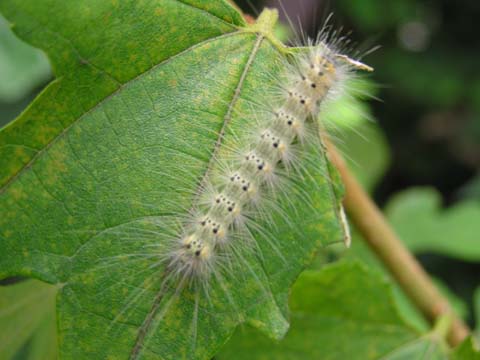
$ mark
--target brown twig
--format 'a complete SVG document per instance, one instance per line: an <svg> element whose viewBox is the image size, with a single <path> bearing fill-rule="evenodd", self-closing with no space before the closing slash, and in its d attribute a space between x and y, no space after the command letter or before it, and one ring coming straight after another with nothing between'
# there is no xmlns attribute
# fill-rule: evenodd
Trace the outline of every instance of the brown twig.
<svg viewBox="0 0 480 360"><path fill-rule="evenodd" d="M453 346L457 345L468 336L470 331L467 326L453 311L449 303L439 292L426 272L410 252L405 247L389 225L381 212L348 169L343 159L338 153L334 146L330 143L328 149L330 158L339 171L346 189L344 204L350 218L369 246L389 270L392 275L419 310L433 323L443 315L451 316L451 325L448 335L448 341Z"/></svg>

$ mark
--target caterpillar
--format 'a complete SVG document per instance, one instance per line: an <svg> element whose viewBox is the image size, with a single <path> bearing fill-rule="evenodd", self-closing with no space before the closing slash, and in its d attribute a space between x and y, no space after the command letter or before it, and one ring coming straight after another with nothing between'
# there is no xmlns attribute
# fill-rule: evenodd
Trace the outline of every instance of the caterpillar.
<svg viewBox="0 0 480 360"><path fill-rule="evenodd" d="M243 149L238 149L239 159L224 167L228 169L218 177L222 180L206 186L214 190L206 196L208 205L201 210L198 219L193 219L193 224L184 230L185 235L178 239L177 248L172 252L168 266L170 270L188 278L208 278L215 256L220 249L230 246L234 240L230 233L240 230L244 213L252 209L262 196L262 192L268 191L268 186L274 187L276 173L279 166L287 166L295 163L294 152L301 149L301 142L308 138L305 133L308 128L307 120L317 115L320 103L343 74L344 69L338 66L339 57L328 48L317 47L308 54L300 57L294 66L287 65L286 82L281 85L283 89L282 99L272 108L271 117L252 129L251 143Z"/></svg>
<svg viewBox="0 0 480 360"><path fill-rule="evenodd" d="M271 92L276 94L276 99L267 111L268 116L260 122L251 121L248 128L250 141L241 148L233 149L239 156L234 160L215 159L220 169L216 174L211 174L199 190L198 198L202 199L198 204L195 216L183 228L182 232L167 259L168 272L176 273L176 277L190 281L208 281L214 268L219 253L229 253L236 242L241 242L248 238L245 228L249 221L260 213L259 204L268 193L275 191L278 175L283 170L300 166L295 154L304 150L305 142L318 141L320 134L315 124L323 101L343 87L352 70L373 71L371 67L338 52L334 44L327 43L329 34L322 32L315 41L309 40L308 50L296 54L282 64L283 72L279 77L277 88ZM340 208L340 220L345 223L344 211ZM290 171L287 176L296 176L296 171Z"/></svg>
<svg viewBox="0 0 480 360"><path fill-rule="evenodd" d="M284 311L274 307L278 301L264 285L267 274L273 273L272 269L289 266L292 257L271 233L271 229L279 224L273 218L279 218L291 232L297 231L290 216L280 204L288 205L290 194L301 200L301 206L313 213L319 211L304 187L318 180L309 171L324 150L320 136L322 124L317 119L327 101L338 96L347 81L355 70L372 70L368 66L347 56L342 50L343 39L327 30L321 32L316 39L304 41L303 47L286 48L268 35L271 31L265 24L272 12L262 14L256 24L239 32L238 38L255 39L251 54L261 53L261 47L270 49L265 38L284 50L273 68L260 68L263 60L249 56L238 84L248 83L247 77L254 78L260 73L264 74L265 84L259 84L258 98L247 98L245 88L237 87L232 95L233 101L243 106L229 106L221 129L214 130L192 119L190 127L192 137L201 131L215 138L214 151L206 153L209 159L203 178L194 180L199 184L192 192L191 163L176 164L156 175L174 179L176 185L170 191L179 191L191 197L188 209L176 203L165 207L175 212L105 231L108 241L121 243L121 255L100 258L99 265L80 275L82 284L90 280L88 271L103 272L111 266L120 268L118 283L127 283L131 288L121 288L127 295L122 304L116 304L109 330L115 327L135 338L133 349L130 342L124 344L132 359L142 358L149 350L149 343L154 343L163 349L178 348L178 352L163 358L207 358L213 354L205 346L206 342L221 343L224 339L213 339L206 329L219 328L227 334L237 324L249 318L259 319L255 326L267 328L266 323L278 321L278 335L284 333L288 325L270 314ZM187 139L175 138L175 144L181 144L184 156L199 153ZM101 285L96 298L115 291L117 284L108 278L109 287ZM264 308L252 309L251 302L266 298ZM189 330L174 337L169 331L169 327ZM337 210L338 221L347 227L342 208ZM292 273L308 263L303 259L292 259L299 262ZM274 256L267 261L262 260L266 249ZM299 230L294 236L300 244L304 234ZM177 324L184 318L189 318L191 325ZM241 281L253 283L248 292ZM207 74L203 80L208 83L215 75ZM307 253L312 253L315 245L311 240ZM297 204L291 204L291 212L295 214ZM81 250L95 252L92 245ZM247 73L254 60L256 68ZM165 344L172 336L174 345ZM133 332L129 323L137 326ZM174 96L168 93L157 96ZM155 106L155 99L148 99ZM213 46L213 42L201 46ZM188 88L192 95L196 90ZM185 353L188 344L192 347ZM218 52L224 49L218 45Z"/></svg>

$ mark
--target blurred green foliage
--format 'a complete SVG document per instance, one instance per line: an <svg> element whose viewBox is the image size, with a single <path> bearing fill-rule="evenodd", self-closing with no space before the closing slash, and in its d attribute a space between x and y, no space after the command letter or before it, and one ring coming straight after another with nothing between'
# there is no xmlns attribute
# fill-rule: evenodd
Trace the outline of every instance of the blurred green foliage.
<svg viewBox="0 0 480 360"><path fill-rule="evenodd" d="M430 355L429 360L447 360L447 348L442 339L432 333L423 335L412 328L400 315L395 304L391 286L377 274L354 262L338 262L337 264L325 266L321 271L307 271L302 274L293 288L290 303L292 314L292 328L283 341L277 344L248 328L239 329L232 340L216 358L221 359L245 359L245 353L251 360L284 359L418 359L428 350Z"/></svg>
<svg viewBox="0 0 480 360"><path fill-rule="evenodd" d="M37 280L26 280L7 286L0 286L0 359L9 359L16 355L15 359L44 360L56 358L55 304L54 299L57 290L55 286L45 284Z"/></svg>
<svg viewBox="0 0 480 360"><path fill-rule="evenodd" d="M22 111L34 97L38 87L48 81L51 77L51 71L49 62L45 54L20 40L13 34L7 21L0 14L0 127L10 121Z"/></svg>
<svg viewBox="0 0 480 360"><path fill-rule="evenodd" d="M441 198L438 192L431 188L412 188L396 195L387 203L386 213L393 227L411 250L417 253L433 252L473 262L480 262L480 207L480 203L466 200L458 203L445 210L441 209Z"/></svg>
<svg viewBox="0 0 480 360"><path fill-rule="evenodd" d="M480 355L478 351L477 346L473 338L468 338L454 351L452 355L451 360L480 360Z"/></svg>
<svg viewBox="0 0 480 360"><path fill-rule="evenodd" d="M0 101L7 102L13 102L18 101L27 95L36 87L50 78L50 67L47 57L39 50L35 49L23 42L18 40L13 34L5 19L0 15Z"/></svg>

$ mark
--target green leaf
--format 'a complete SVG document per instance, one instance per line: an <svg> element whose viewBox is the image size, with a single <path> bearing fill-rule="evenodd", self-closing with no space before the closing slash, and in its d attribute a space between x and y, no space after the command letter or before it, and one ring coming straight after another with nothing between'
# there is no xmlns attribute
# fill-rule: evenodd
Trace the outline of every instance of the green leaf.
<svg viewBox="0 0 480 360"><path fill-rule="evenodd" d="M316 270L320 270L326 265L339 260L358 263L368 268L369 271L374 273L384 281L390 284L392 288L395 303L401 316L408 324L419 332L426 332L430 329L430 325L420 312L403 291L399 285L395 281L385 266L374 254L367 245L365 241L353 226L351 235L352 239L351 247L347 249L339 244L330 245L325 252L320 252L310 266L309 269ZM462 302L462 309L465 304Z"/></svg>
<svg viewBox="0 0 480 360"><path fill-rule="evenodd" d="M343 248L340 253L342 259L346 259L352 261L359 261L370 268L369 270L376 272L392 285L394 294L395 301L400 313L405 320L421 332L426 332L430 326L423 316L392 277L389 271L385 266L375 255L358 232L354 230L352 233L352 244L351 248L345 251ZM457 315L464 319L468 319L468 308L466 302L449 289L447 285L438 278L432 277L433 282L441 293L446 297Z"/></svg>
<svg viewBox="0 0 480 360"><path fill-rule="evenodd" d="M473 338L469 337L453 351L452 355L450 360L480 360L480 352Z"/></svg>
<svg viewBox="0 0 480 360"><path fill-rule="evenodd" d="M366 101L377 92L373 82L365 78L355 78L347 81L344 91L344 95L331 100L332 106L327 108L322 112L321 117L326 126L334 130L341 130L338 135L342 134L344 130L352 129L359 127L372 120L373 116L370 106Z"/></svg>
<svg viewBox="0 0 480 360"><path fill-rule="evenodd" d="M386 139L379 126L370 122L365 122L349 129L344 129L338 134L339 140L339 149L344 155L349 167L355 176L365 189L372 191L384 174L390 163L390 153Z"/></svg>
<svg viewBox="0 0 480 360"><path fill-rule="evenodd" d="M0 15L0 101L7 102L12 102L17 101L24 97L37 86L48 80L51 75L49 63L45 55L39 50L35 49L16 38L10 29L4 18Z"/></svg>
<svg viewBox="0 0 480 360"><path fill-rule="evenodd" d="M0 142L3 146L0 161L0 185L4 185L43 149L48 146L81 117L111 95L123 92L127 84L139 75L159 70L158 65L198 43L236 30L236 26L244 24L240 15L223 2L214 2L210 5L188 1L147 1L140 5L133 1L84 1L66 4L52 0L40 2L7 0L2 2L0 10L8 20L14 24L17 35L34 46L44 49L50 60L57 80L51 83L31 106L28 113L20 117L13 126L8 127L0 133ZM205 11L205 6L212 8L211 12Z"/></svg>
<svg viewBox="0 0 480 360"><path fill-rule="evenodd" d="M480 232L480 224L478 220L480 216L480 203L473 201L463 201L447 209L441 210L441 196L432 188L414 188L403 192L395 196L387 205L386 212L389 220L401 238L411 250L418 253L423 252L433 252L469 261L480 261L480 244L478 236Z"/></svg>
<svg viewBox="0 0 480 360"><path fill-rule="evenodd" d="M277 206L282 212L272 212L272 219L258 222L275 242L276 251L254 231L261 253L246 252L242 263L234 263L222 280L211 279L208 298L202 298L197 309L195 295L186 290L179 295L169 290L171 301L166 296L158 300L164 268L159 262L179 221L192 207L199 183L209 169L218 134L224 123L228 124L218 156L231 156L230 144L236 134L258 115L252 109L252 102L262 98L265 88L272 85L278 62L285 56L272 42L272 37L247 29L241 17L226 1L162 0L99 1L93 0L72 2L21 0L5 0L0 3L0 10L14 25L19 37L48 52L56 78L18 119L0 132L0 253L0 277L19 275L35 277L59 286L57 305L59 343L61 358L128 358L132 352L143 358L211 358L240 322L248 322L275 339L283 336L288 326L286 318L288 289L321 245L341 240L343 235L337 215L341 185L330 179L325 156L319 148L306 149L311 161L304 168L308 172L301 190L279 195ZM144 322L153 321L144 334ZM305 197L311 199L312 206L305 206ZM256 31L268 31L264 25Z"/></svg>
<svg viewBox="0 0 480 360"><path fill-rule="evenodd" d="M56 341L55 332L50 330L55 324L55 302L56 286L49 285L36 280L26 280L12 285L4 286L0 286L0 358L5 359L11 359L16 352L29 341L32 345L27 351L23 358L35 360L44 359L56 359Z"/></svg>
<svg viewBox="0 0 480 360"><path fill-rule="evenodd" d="M58 358L57 332L55 318L55 313L53 312L50 316L43 321L28 344L27 348L28 352L24 358L34 360L54 360Z"/></svg>
<svg viewBox="0 0 480 360"><path fill-rule="evenodd" d="M403 291L399 285L393 280L390 273L383 263L379 260L366 244L365 240L361 238L361 236L355 229L352 233L352 247L347 251L343 251L342 258L349 261L356 261L360 262L369 268L369 271L375 272L377 276L381 276L383 280L391 284L396 305L400 314L406 322L416 329L421 332L427 332L430 326L423 316Z"/></svg>
<svg viewBox="0 0 480 360"><path fill-rule="evenodd" d="M246 353L251 360L286 359L320 359L325 360L342 359L446 359L444 341L433 333L422 336L403 321L395 306L391 287L375 273L357 263L344 261L328 266L319 271L305 271L294 285L290 301L292 312L292 324L291 329L283 341L277 344L251 329L245 328L235 334L216 359L243 359Z"/></svg>
<svg viewBox="0 0 480 360"><path fill-rule="evenodd" d="M376 90L372 82L365 79L353 79L345 87L348 94L332 101L332 105L325 109L320 116L336 145L342 154L355 177L367 190L371 191L384 174L390 163L390 151L384 134L379 126L375 123L371 108L366 101L367 97L375 95Z"/></svg>

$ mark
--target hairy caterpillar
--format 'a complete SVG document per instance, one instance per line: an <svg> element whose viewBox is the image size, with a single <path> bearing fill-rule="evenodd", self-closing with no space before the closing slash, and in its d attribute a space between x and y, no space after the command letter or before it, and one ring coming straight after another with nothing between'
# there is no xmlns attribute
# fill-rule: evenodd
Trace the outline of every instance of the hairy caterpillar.
<svg viewBox="0 0 480 360"><path fill-rule="evenodd" d="M288 222L288 218L275 204L278 192L302 192L302 183L308 174L304 169L305 153L322 147L317 119L322 105L328 98L337 96L353 70L372 71L370 67L341 53L343 39L322 30L317 39L306 41L307 47L293 50L278 66L280 70L275 73L275 86L265 88L265 100L251 101L252 112L246 117L244 127L237 133L230 133L230 143L224 144L225 133L231 130L224 127L217 135L218 140L206 175L193 195L195 200L193 208L185 210L186 216L181 219L167 247L161 247L161 263L165 268L158 293L149 317L142 324L131 357L136 359L142 350L143 338L154 322L161 321L174 300L187 288L193 294L195 306L192 332L195 346L197 334L196 324L198 320L200 297L212 306L211 291L220 291L228 298L231 306L237 307L230 295L231 290L223 285L225 276L230 276L234 268L243 268L253 276L257 276L254 269L244 259L244 253L254 253L261 258L262 246L270 247L282 261L287 255L277 249L275 239L271 239L257 223L258 218L269 223L270 212L276 212ZM343 209L338 209L339 221L347 227ZM260 245L251 232L258 232L266 245ZM167 300L164 295L172 288L175 293ZM251 31L259 31L262 23L261 17L258 22L259 26ZM212 290L211 281L215 281L220 285ZM305 199L304 206L310 206L309 199Z"/></svg>
<svg viewBox="0 0 480 360"><path fill-rule="evenodd" d="M317 223L337 225L343 218L329 187L331 181L325 169L325 159L316 118L325 100L335 96L352 69L366 67L338 53L335 36L328 41L326 33L321 33L316 41L304 42L305 48L288 49L276 41L261 16L256 25L203 41L128 84L123 91L78 124L89 134L110 135L115 140L131 136L139 145L135 160L141 163L136 181L125 195L121 176L125 173L120 161L107 178L99 171L95 184L110 202L98 205L116 207L134 216L116 216L72 255L75 275L63 289L63 295L79 313L102 315L95 333L76 317L72 328L102 339L97 348L109 353L115 350L120 359L130 352L132 358L143 358L161 351L162 358L210 358L214 350L204 344L221 344L237 323L254 320L257 328L272 329L279 338L287 329L285 301L288 287L322 243L340 240L338 232L325 233L316 228ZM129 133L110 124L117 119L109 113L109 104L125 109L125 122L131 124ZM111 146L114 157L131 156L131 148ZM140 121L146 121L152 131L143 133ZM103 345L111 339L116 345L109 348ZM183 65L181 78L174 73ZM94 153L98 144L92 144L89 150ZM76 338L68 342L76 348ZM110 178L118 173L121 181ZM208 93L208 86L216 90Z"/></svg>
<svg viewBox="0 0 480 360"><path fill-rule="evenodd" d="M199 201L195 216L188 225L184 225L182 233L168 258L168 269L181 279L205 281L211 275L218 253L231 251L229 247L248 238L244 226L253 218L261 213L260 204L265 193L274 192L278 182L278 173L285 169L289 170L287 175L293 177L297 175L295 168L301 166L295 156L295 152L301 152L305 142L318 141L319 132L314 123L320 111L320 105L328 96L342 87L352 70L356 69L371 71L371 68L338 52L334 44L327 44L328 33L321 33L316 41L310 41L308 51L297 54L282 64L284 69L278 81L275 100L268 111L268 116L260 122L252 120L248 127L250 142L242 148L234 149L239 157L235 159L214 159L220 169L209 177L199 190ZM344 221L343 209L340 220Z"/></svg>
<svg viewBox="0 0 480 360"><path fill-rule="evenodd" d="M278 167L298 166L294 153L302 150L302 142L309 141L308 136L315 136L315 130L307 123L308 119L317 117L320 103L327 95L346 75L351 62L345 64L346 56L335 54L333 50L321 44L313 47L307 54L297 56L294 64L285 64L284 82L279 84L279 100L272 107L271 118L251 128L251 142L243 149L238 149L239 158L222 167L225 172L215 175L221 180L207 185L201 192L200 196L206 196L206 205L199 212L198 219L193 219L193 223L184 229L185 236L179 237L177 247L170 256L169 269L182 277L190 279L206 278L210 276L217 252L232 245L235 240L231 233L242 232L242 226L245 222L244 213L250 211L260 211L254 208L262 197L262 192L272 191L275 186L275 178L278 174Z"/></svg>

